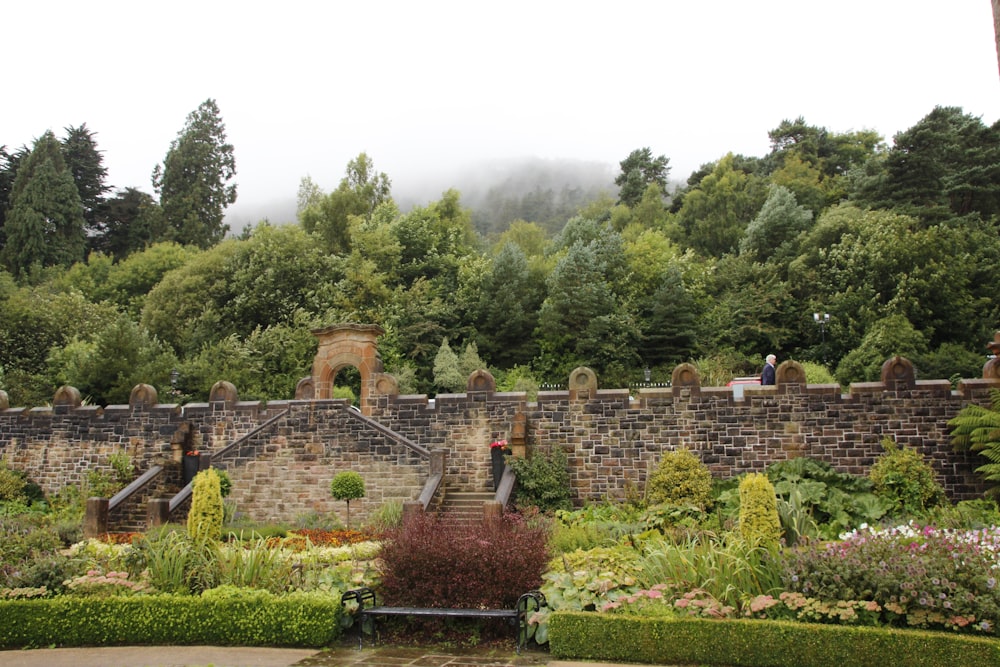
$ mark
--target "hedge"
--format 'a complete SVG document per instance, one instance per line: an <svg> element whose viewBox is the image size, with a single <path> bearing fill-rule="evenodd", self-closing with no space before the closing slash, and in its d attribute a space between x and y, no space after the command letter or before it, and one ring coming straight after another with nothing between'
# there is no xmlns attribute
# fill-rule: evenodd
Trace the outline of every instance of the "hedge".
<svg viewBox="0 0 1000 667"><path fill-rule="evenodd" d="M925 631L752 620L667 619L581 612L559 611L549 618L549 648L554 658L637 662L651 664L695 663L755 667L869 667L876 664L880 667L981 667L1000 664L1000 639Z"/></svg>
<svg viewBox="0 0 1000 667"><path fill-rule="evenodd" d="M97 598L63 596L47 599L12 600L0 602L0 648L56 646L87 646L177 644L320 647L330 645L340 636L341 605L338 597L320 593L294 593L278 596L262 591L244 589L206 593L202 596L159 595Z"/></svg>

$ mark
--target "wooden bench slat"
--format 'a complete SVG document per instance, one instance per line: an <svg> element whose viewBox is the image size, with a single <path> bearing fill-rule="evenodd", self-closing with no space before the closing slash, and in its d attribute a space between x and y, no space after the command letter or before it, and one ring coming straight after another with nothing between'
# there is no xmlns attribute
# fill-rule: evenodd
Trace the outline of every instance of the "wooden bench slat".
<svg viewBox="0 0 1000 667"><path fill-rule="evenodd" d="M369 615L387 615L440 616L469 617L504 618L517 618L519 612L515 609L483 609L461 608L421 608L399 607L385 607L379 606L362 609L362 613Z"/></svg>

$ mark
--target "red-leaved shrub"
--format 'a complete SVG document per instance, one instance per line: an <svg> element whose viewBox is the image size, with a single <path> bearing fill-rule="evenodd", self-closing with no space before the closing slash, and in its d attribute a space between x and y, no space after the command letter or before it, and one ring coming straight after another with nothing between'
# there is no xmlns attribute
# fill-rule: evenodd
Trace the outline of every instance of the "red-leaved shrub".
<svg viewBox="0 0 1000 667"><path fill-rule="evenodd" d="M442 523L432 516L419 516L387 534L380 555L382 573L379 588L383 603L394 606L484 608L512 608L522 594L538 588L542 582L542 574L548 560L546 527L527 525L516 517L506 516L479 524L456 526Z"/></svg>

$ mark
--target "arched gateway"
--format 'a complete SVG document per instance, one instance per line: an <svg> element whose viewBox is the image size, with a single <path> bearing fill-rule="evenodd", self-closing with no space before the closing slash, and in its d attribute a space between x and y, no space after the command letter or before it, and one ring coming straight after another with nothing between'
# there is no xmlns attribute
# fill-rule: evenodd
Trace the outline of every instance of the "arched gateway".
<svg viewBox="0 0 1000 667"><path fill-rule="evenodd" d="M312 375L301 382L296 392L296 398L307 398L326 399L331 398L335 379L338 373L346 367L358 368L361 380L360 403L362 412L369 415L372 399L377 395L397 393L398 389L394 378L384 373L376 342L377 338L385 332L378 325L348 324L339 324L311 331L319 340L319 345L312 369Z"/></svg>

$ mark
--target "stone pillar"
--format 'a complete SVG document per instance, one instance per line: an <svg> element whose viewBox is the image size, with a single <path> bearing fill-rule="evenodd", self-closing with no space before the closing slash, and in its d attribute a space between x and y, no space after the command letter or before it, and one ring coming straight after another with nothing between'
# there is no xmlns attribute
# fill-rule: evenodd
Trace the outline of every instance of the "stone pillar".
<svg viewBox="0 0 1000 667"><path fill-rule="evenodd" d="M527 420L526 413L519 412L514 415L511 425L511 429L509 441L512 451L513 456L523 458L526 456L527 437Z"/></svg>
<svg viewBox="0 0 1000 667"><path fill-rule="evenodd" d="M402 511L402 522L404 526L423 515L424 511L423 505L418 501L404 501Z"/></svg>
<svg viewBox="0 0 1000 667"><path fill-rule="evenodd" d="M108 533L109 499L97 497L92 497L87 499L86 506L86 511L84 523L84 538L95 538Z"/></svg>
<svg viewBox="0 0 1000 667"><path fill-rule="evenodd" d="M147 507L147 526L150 527L163 525L169 522L169 516L170 512L169 507L170 502L169 499L158 498L154 498L149 500Z"/></svg>
<svg viewBox="0 0 1000 667"><path fill-rule="evenodd" d="M501 519L502 517L503 507L500 502L492 501L486 501L483 505L483 517L485 522L488 522Z"/></svg>

